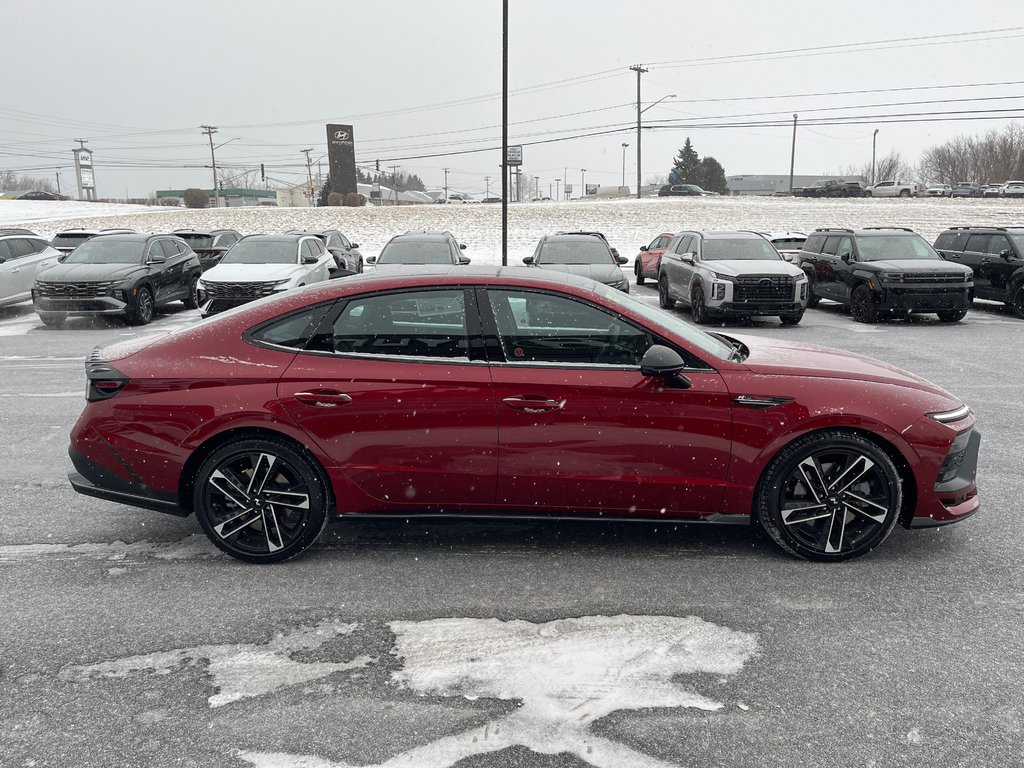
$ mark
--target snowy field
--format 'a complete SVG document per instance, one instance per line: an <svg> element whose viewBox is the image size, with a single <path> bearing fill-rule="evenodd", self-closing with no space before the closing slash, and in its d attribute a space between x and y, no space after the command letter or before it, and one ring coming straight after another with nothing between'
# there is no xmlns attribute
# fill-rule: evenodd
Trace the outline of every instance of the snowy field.
<svg viewBox="0 0 1024 768"><path fill-rule="evenodd" d="M944 199L890 199L810 200L795 198L726 198L621 200L617 201L519 204L509 206L509 263L515 263L531 253L540 236L562 230L583 229L603 231L622 255L631 259L659 233L693 229L751 229L763 231L811 230L820 227L900 226L914 229L931 242L945 227L960 225L1024 225L1024 200ZM374 208L239 208L198 210L74 202L0 201L0 226L25 226L48 238L63 229L75 227L130 227L145 232L164 232L179 228L234 228L245 234L282 231L293 228L337 228L360 245L364 256L375 256L392 235L413 229L449 230L467 246L466 254L477 264L498 264L501 259L501 207L496 205L407 206Z"/></svg>

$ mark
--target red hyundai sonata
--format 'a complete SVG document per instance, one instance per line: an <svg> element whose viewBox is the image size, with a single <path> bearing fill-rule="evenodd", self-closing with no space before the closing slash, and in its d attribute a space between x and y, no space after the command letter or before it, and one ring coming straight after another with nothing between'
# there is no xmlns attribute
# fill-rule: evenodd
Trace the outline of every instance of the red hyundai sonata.
<svg viewBox="0 0 1024 768"><path fill-rule="evenodd" d="M579 277L530 269L445 267L431 273L366 275L320 284L249 304L163 337L132 340L95 351L87 362L87 406L71 435L72 485L87 495L184 516L194 513L215 545L239 560L275 563L311 547L332 516L468 515L638 519L760 524L783 550L810 560L839 561L865 554L883 541L897 522L910 528L954 523L979 509L975 476L980 438L973 414L959 399L919 377L863 356L788 342L708 333L612 288Z"/></svg>

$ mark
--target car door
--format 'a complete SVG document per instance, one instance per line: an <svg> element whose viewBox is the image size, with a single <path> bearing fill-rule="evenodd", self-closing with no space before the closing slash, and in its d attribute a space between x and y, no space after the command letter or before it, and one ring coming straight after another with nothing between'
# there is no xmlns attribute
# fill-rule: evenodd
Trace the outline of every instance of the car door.
<svg viewBox="0 0 1024 768"><path fill-rule="evenodd" d="M685 288L688 283L691 267L682 261L682 255L686 253L692 253L694 239L693 235L679 235L672 246L663 253L661 265L661 269L669 285L669 291L672 297L689 299L687 294L684 298Z"/></svg>
<svg viewBox="0 0 1024 768"><path fill-rule="evenodd" d="M11 299L19 296L21 292L21 267L19 258L14 257L10 245L10 239L0 239L0 301Z"/></svg>
<svg viewBox="0 0 1024 768"><path fill-rule="evenodd" d="M1009 239L1006 235L999 233L994 233L988 243L988 253L982 260L979 272L991 297L1000 300L1007 300L1006 292L1007 284L1011 274L1020 266L1021 261Z"/></svg>
<svg viewBox="0 0 1024 768"><path fill-rule="evenodd" d="M481 338L473 293L462 289L418 289L351 297L327 316L317 338L325 339L322 351L297 355L279 383L278 395L288 414L337 465L348 480L381 505L436 510L448 505L465 504L491 509L495 499L497 464L496 408Z"/></svg>
<svg viewBox="0 0 1024 768"><path fill-rule="evenodd" d="M814 292L818 297L836 300L841 300L838 294L838 280L837 269L842 266L837 255L841 237L837 235L830 235L826 239L821 251L816 257L814 264L815 279Z"/></svg>
<svg viewBox="0 0 1024 768"><path fill-rule="evenodd" d="M10 238L0 242L0 259L4 260L0 267L0 299L19 297L28 299L37 272L55 262L57 254L44 239L24 237L26 238Z"/></svg>
<svg viewBox="0 0 1024 768"><path fill-rule="evenodd" d="M176 241L169 239L161 239L160 244L166 260L162 266L159 281L163 287L162 298L158 300L161 304L183 298L187 295L191 275L186 271L185 266L189 258L189 254L184 249L179 247Z"/></svg>
<svg viewBox="0 0 1024 768"><path fill-rule="evenodd" d="M973 270L975 283L975 294L981 298L987 298L991 290L991 286L988 273L983 268L983 263L989 259L989 243L993 236L989 233L972 233L968 237L962 253L960 262Z"/></svg>
<svg viewBox="0 0 1024 768"><path fill-rule="evenodd" d="M641 375L638 362L649 347L660 340L649 330L590 302L541 290L488 288L480 298L484 325L494 357L491 370L498 416L498 506L510 510L549 510L576 515L594 515L606 511L644 516L669 515L701 516L719 510L729 462L731 434L730 399L720 374L706 367L685 371L692 385L689 389L667 388L663 379Z"/></svg>

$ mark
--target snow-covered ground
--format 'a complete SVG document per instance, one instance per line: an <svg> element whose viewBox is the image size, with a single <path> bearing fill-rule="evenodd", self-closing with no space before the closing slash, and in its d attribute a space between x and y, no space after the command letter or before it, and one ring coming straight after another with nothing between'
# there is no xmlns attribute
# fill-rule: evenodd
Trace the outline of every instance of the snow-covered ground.
<svg viewBox="0 0 1024 768"><path fill-rule="evenodd" d="M521 204L509 206L509 263L520 263L520 258L531 254L540 236L562 230L586 229L604 232L613 246L630 259L659 233L693 229L752 229L762 231L810 230L820 227L902 226L912 228L931 242L945 227L959 225L1024 225L1024 200L944 199L887 199L810 200L797 198L726 197L691 199L676 198L587 202ZM164 232L179 228L234 228L244 233L279 232L292 228L338 228L359 245L365 256L375 256L392 235L410 230L449 230L468 247L465 253L477 264L498 264L501 259L501 207L496 205L367 207L361 208L230 208L198 210L68 202L0 201L0 225L24 225L47 237L69 227L132 227L144 232Z"/></svg>

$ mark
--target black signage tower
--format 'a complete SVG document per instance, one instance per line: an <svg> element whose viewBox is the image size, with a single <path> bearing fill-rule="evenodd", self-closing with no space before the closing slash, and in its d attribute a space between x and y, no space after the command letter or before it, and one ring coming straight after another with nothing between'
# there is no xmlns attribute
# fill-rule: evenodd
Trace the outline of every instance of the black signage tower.
<svg viewBox="0 0 1024 768"><path fill-rule="evenodd" d="M331 183L331 191L345 194L358 191L357 184L354 149L353 127L349 125L327 124L328 153Z"/></svg>

